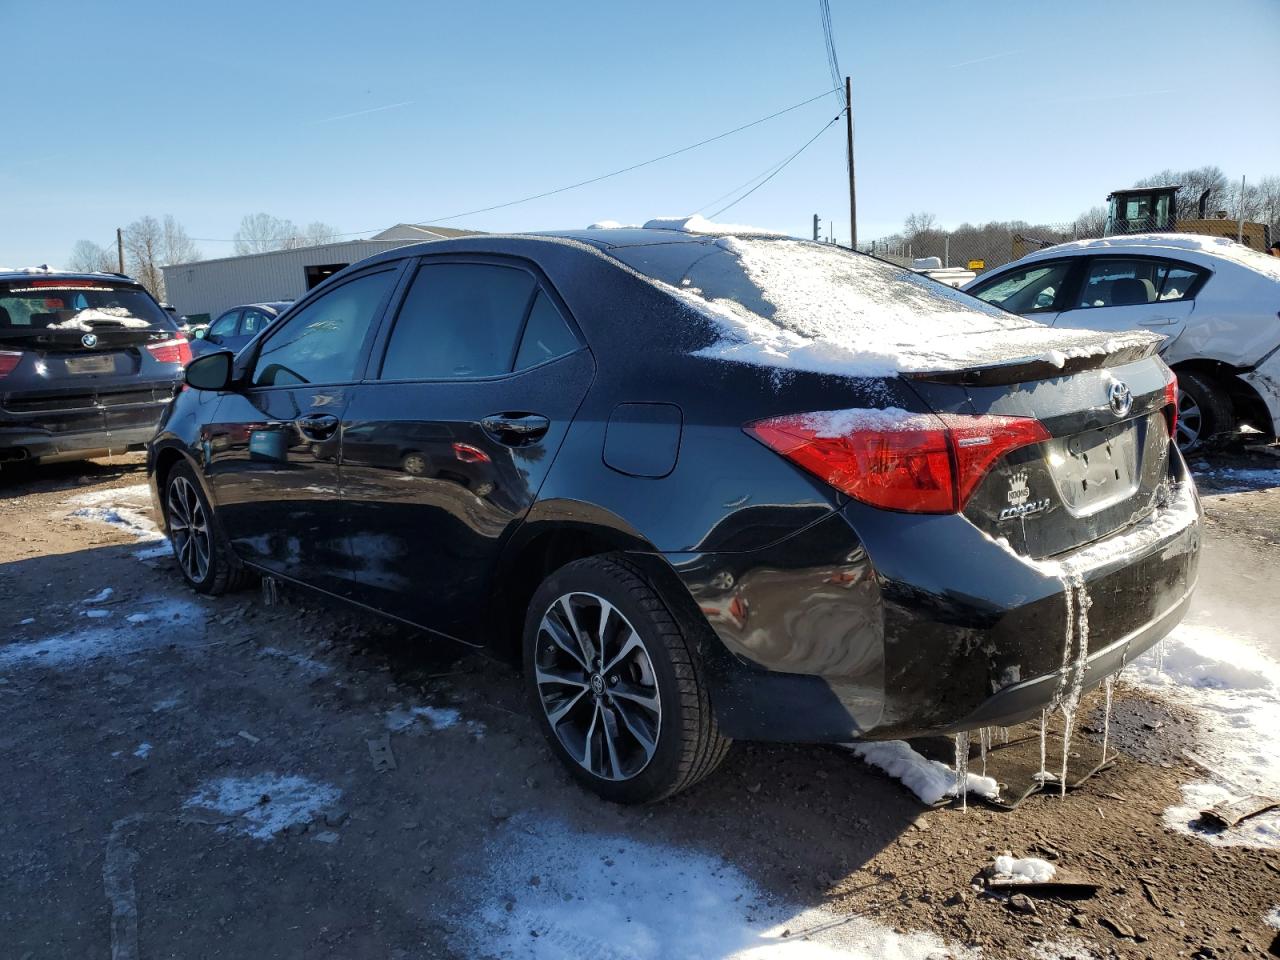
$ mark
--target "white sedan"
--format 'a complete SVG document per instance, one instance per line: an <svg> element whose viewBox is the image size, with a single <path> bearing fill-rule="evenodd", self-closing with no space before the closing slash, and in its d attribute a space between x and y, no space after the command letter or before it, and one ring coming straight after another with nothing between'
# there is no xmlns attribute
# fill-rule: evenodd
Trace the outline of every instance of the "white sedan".
<svg viewBox="0 0 1280 960"><path fill-rule="evenodd" d="M1179 376L1178 444L1186 453L1230 436L1240 424L1247 424L1271 436L1280 435L1280 258L1267 256L1226 238L1167 233L1123 236L1071 242L1044 249L982 275L962 288L983 300L1050 325L1120 331L1143 328L1167 336L1160 353Z"/></svg>

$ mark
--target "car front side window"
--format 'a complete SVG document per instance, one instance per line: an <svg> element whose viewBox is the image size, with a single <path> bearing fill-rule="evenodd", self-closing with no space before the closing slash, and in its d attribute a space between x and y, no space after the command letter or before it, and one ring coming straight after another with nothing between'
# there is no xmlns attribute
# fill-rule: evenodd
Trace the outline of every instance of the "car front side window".
<svg viewBox="0 0 1280 960"><path fill-rule="evenodd" d="M242 336L254 336L269 324L268 314L256 309L246 309L242 317L239 331Z"/></svg>
<svg viewBox="0 0 1280 960"><path fill-rule="evenodd" d="M986 284L977 286L972 292L980 299L1014 313L1027 314L1054 310L1071 266L1069 260L1055 263L1038 263L1008 272Z"/></svg>
<svg viewBox="0 0 1280 960"><path fill-rule="evenodd" d="M399 269L387 269L358 277L324 293L293 314L265 343L256 361L252 381L255 386L340 383L355 381L364 342L370 328L395 284Z"/></svg>
<svg viewBox="0 0 1280 960"><path fill-rule="evenodd" d="M212 323L208 329L208 335L222 337L235 335L240 312L239 310L232 310L224 314Z"/></svg>

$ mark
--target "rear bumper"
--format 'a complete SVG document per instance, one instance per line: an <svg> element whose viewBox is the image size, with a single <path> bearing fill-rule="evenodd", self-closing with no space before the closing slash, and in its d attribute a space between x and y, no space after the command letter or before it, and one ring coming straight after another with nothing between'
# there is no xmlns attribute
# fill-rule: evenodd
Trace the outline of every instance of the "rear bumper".
<svg viewBox="0 0 1280 960"><path fill-rule="evenodd" d="M0 395L0 463L25 460L45 462L122 452L145 445L153 436L162 415L172 396L173 383L165 381L129 385L129 389L88 394L62 395L54 392Z"/></svg>
<svg viewBox="0 0 1280 960"><path fill-rule="evenodd" d="M1068 616L1067 583L1075 577L1090 600L1086 690L1141 654L1175 627L1186 611L1197 576L1201 531L1199 500L1190 482L1176 485L1171 504L1143 522L1054 563L1029 561L989 539L960 516L922 517L876 511L855 503L766 550L753 553L668 557L721 642L703 654L713 703L725 735L745 739L823 742L917 736L1014 723L1034 715L1060 695Z"/></svg>

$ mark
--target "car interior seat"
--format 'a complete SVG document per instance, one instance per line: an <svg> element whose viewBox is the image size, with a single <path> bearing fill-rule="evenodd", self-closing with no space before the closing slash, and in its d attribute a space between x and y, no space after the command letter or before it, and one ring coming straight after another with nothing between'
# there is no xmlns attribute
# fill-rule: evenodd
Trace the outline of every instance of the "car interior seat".
<svg viewBox="0 0 1280 960"><path fill-rule="evenodd" d="M1110 304L1114 306L1121 305L1133 305L1150 303L1154 298L1154 288L1150 282L1135 278L1121 278L1112 281L1110 293Z"/></svg>

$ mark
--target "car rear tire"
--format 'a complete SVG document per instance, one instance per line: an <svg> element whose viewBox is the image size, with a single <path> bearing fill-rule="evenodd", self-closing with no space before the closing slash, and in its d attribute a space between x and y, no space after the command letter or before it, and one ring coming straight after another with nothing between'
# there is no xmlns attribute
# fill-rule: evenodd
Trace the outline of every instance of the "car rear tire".
<svg viewBox="0 0 1280 960"><path fill-rule="evenodd" d="M657 588L638 566L617 554L572 561L548 577L534 594L526 617L524 633L524 666L531 707L554 753L578 781L605 799L626 804L653 803L688 788L713 771L725 755L731 742L719 733L693 642Z"/></svg>
<svg viewBox="0 0 1280 960"><path fill-rule="evenodd" d="M1179 411L1177 434L1177 445L1184 454L1220 447L1230 439L1236 428L1232 401L1211 379L1195 371L1178 371Z"/></svg>
<svg viewBox="0 0 1280 960"><path fill-rule="evenodd" d="M231 550L193 470L187 463L180 463L166 476L164 504L166 525L172 550L182 576L193 589L203 594L218 595L245 585L248 575Z"/></svg>

